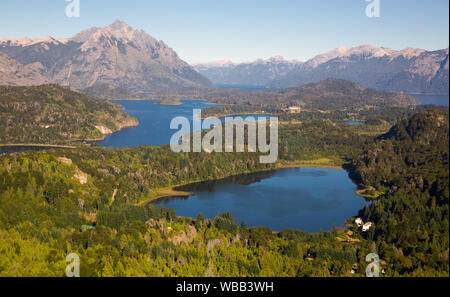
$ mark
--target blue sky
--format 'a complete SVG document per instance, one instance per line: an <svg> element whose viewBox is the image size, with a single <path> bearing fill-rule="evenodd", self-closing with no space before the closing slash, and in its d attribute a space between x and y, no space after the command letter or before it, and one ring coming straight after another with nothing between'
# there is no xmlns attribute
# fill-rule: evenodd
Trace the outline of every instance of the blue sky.
<svg viewBox="0 0 450 297"><path fill-rule="evenodd" d="M192 63L227 59L237 62L247 61L279 55L289 59L296 59L304 61L316 55L340 46L350 47L365 44L401 49L408 47L416 47L431 50L447 48L449 43L449 0L380 0L380 18L368 18L365 13L365 8L369 3L364 0L190 0L80 0L81 8L80 18L68 18L65 13L66 0L20 0L8 1L2 0L0 7L0 38L19 38L25 36L35 38L48 36L59 37L70 37L80 31L93 26L101 27L109 25L116 19L123 20L136 29L142 29L156 38L164 41L178 52L181 58Z"/></svg>

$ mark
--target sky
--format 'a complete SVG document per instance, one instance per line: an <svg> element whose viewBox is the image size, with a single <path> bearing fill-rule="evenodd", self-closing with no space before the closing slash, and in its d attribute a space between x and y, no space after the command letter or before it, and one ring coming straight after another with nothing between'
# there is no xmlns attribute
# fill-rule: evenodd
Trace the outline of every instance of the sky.
<svg viewBox="0 0 450 297"><path fill-rule="evenodd" d="M340 46L350 47L367 44L392 48L397 50L411 47L433 50L447 48L449 44L449 0L266 0L71 0L80 2L80 17L67 18L66 7L71 3L66 0L0 0L0 38L20 38L26 36L32 38L42 38L48 35L57 38L70 37L87 28L107 26L117 19L123 20L135 29L142 29L157 39L162 40L176 51L182 59L190 63L196 63L223 60L238 62L250 61L276 56L303 61ZM366 6L374 3L367 1L379 1L379 17L366 17Z"/></svg>

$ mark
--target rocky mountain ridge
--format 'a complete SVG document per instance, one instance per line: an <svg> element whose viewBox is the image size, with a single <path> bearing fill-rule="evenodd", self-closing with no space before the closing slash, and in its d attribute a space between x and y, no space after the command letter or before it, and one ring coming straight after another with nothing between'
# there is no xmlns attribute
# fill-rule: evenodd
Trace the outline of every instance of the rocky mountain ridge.
<svg viewBox="0 0 450 297"><path fill-rule="evenodd" d="M50 37L42 39L31 39L27 38L15 39L0 39L0 51L26 66L32 67L36 70L50 82L80 90L94 86L98 84L110 85L136 92L155 92L168 89L175 89L189 87L212 87L211 83L204 77L198 73L188 64L179 58L176 52L163 42L156 39L141 30L135 30L119 19L109 26L102 28L95 27L81 32L69 39L57 39Z"/></svg>
<svg viewBox="0 0 450 297"><path fill-rule="evenodd" d="M231 62L224 65L213 63L207 63L194 65L195 69L208 78L215 84L262 86L274 89L281 89L300 86L305 84L318 82L328 78L337 78L352 81L378 90L394 92L449 94L449 80L448 48L436 51L427 51L422 49L410 48L399 50L368 45L363 45L354 48L340 47L323 54L318 55L306 62L290 61L278 57L267 60L258 60L248 63L235 64Z"/></svg>

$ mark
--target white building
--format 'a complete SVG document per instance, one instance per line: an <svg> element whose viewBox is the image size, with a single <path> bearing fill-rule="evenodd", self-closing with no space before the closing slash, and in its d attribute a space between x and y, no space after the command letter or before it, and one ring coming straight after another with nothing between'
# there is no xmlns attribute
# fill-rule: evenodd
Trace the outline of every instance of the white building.
<svg viewBox="0 0 450 297"><path fill-rule="evenodd" d="M371 228L373 224L372 222L367 222L369 223L364 224L362 228L362 231L365 232L366 232Z"/></svg>
<svg viewBox="0 0 450 297"><path fill-rule="evenodd" d="M362 226L364 224L362 219L361 218L357 218L356 220L355 218L355 225L356 223L358 227Z"/></svg>

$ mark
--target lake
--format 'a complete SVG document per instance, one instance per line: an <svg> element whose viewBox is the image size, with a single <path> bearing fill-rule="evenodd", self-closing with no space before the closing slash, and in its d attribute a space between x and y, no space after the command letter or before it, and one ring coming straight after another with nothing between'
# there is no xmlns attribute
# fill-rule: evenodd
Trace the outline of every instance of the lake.
<svg viewBox="0 0 450 297"><path fill-rule="evenodd" d="M205 217L213 219L217 214L230 211L237 218L239 222L246 221L248 226L266 226L274 230L289 228L312 232L329 230L334 226L342 226L347 218L357 215L358 211L367 204L365 199L358 196L353 192L357 189L345 170L305 168L294 168L275 171L242 175L222 180L189 185L179 189L197 193L189 197L179 197L159 200L155 203L174 209L179 216L196 217L201 212ZM130 147L142 145L161 145L169 143L171 137L176 131L170 129L170 121L177 116L184 116L192 121L192 109L203 109L214 105L201 101L182 100L183 105L175 106L159 105L150 100L135 101L117 100L116 102L124 106L127 113L139 119L139 126L120 131L109 136L99 144L108 147Z"/></svg>
<svg viewBox="0 0 450 297"><path fill-rule="evenodd" d="M164 205L167 209L172 207L179 216L196 217L200 212L207 218L213 219L217 214L230 211L240 224L244 220L249 227L266 226L277 231L289 228L310 232L314 232L330 230L334 226L338 227L343 225L346 219L356 215L369 202L353 193L357 188L345 170L318 168L291 168L274 171L256 173L237 176L217 181L198 183L177 188L177 189L196 193L189 197L164 198L153 202L159 206Z"/></svg>
<svg viewBox="0 0 450 297"><path fill-rule="evenodd" d="M122 130L106 137L105 140L99 142L100 145L107 147L134 147L142 145L162 145L169 144L172 136L178 130L170 130L170 124L173 118L180 116L188 118L191 122L192 128L193 109L202 109L219 105L210 104L206 101L200 100L182 100L182 105L174 106L169 106L156 104L156 101L150 100L115 100L114 102L121 104L124 108L125 112L135 117L139 120L139 126ZM240 115L244 119L248 116L256 117L254 119L262 118L269 119L271 115ZM219 120L224 120L224 117Z"/></svg>
<svg viewBox="0 0 450 297"><path fill-rule="evenodd" d="M345 121L345 123L351 126L355 126L360 125L363 123L359 121Z"/></svg>
<svg viewBox="0 0 450 297"><path fill-rule="evenodd" d="M449 95L435 95L417 94L409 94L409 95L414 97L422 103L420 104L431 104L445 106L449 106Z"/></svg>
<svg viewBox="0 0 450 297"><path fill-rule="evenodd" d="M135 117L139 120L139 126L122 130L109 136L103 141L99 142L102 146L109 147L133 147L143 145L162 145L169 144L172 136L177 130L170 130L170 124L172 119L178 116L182 116L187 118L192 121L193 115L193 109L203 109L217 105L210 104L205 101L195 100L182 100L183 105L174 106L160 105L152 100L142 100L138 101L126 100L114 100L125 107L125 112Z"/></svg>
<svg viewBox="0 0 450 297"><path fill-rule="evenodd" d="M192 121L192 113L193 109L203 109L217 105L210 104L204 100L182 100L182 105L174 106L159 105L153 100L143 100L139 101L127 100L114 100L125 107L124 111L129 114L139 119L139 126L122 130L109 136L103 141L98 143L106 147L132 147L142 145L162 145L170 143L171 136L177 131L170 129L170 123L172 119L178 116L184 116ZM449 95L420 95L414 94L413 96L419 100L423 104L433 104L445 106L449 105ZM352 125L357 125L361 122L348 121L347 124Z"/></svg>

